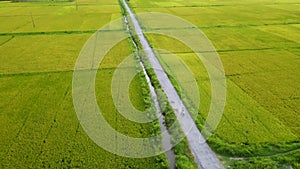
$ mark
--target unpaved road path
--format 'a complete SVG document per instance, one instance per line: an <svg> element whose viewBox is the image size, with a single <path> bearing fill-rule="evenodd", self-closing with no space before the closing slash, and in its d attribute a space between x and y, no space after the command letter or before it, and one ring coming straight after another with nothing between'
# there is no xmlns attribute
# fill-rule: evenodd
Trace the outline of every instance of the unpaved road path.
<svg viewBox="0 0 300 169"><path fill-rule="evenodd" d="M214 152L210 148L194 122L188 111L181 100L172 84L168 78L145 37L144 38L143 32L136 18L125 0L122 1L128 13L135 28L136 33L149 60L151 65L155 72L159 81L169 100L169 102L174 110L181 110L180 112L176 111L174 112L180 124L183 131L187 137L188 142L196 161L198 168L209 169L219 169L224 168Z"/></svg>
<svg viewBox="0 0 300 169"><path fill-rule="evenodd" d="M159 117L163 117L162 112L160 108L157 95L154 88L151 83L150 77L148 75L144 66L142 62L141 61L139 62L143 70L148 86L150 90L151 98L154 100L156 112L160 126L161 131L163 132L167 131L167 129L164 123L164 119ZM171 169L175 169L175 155L174 150L171 149L166 152L166 155L169 162L169 168ZM171 141L171 135L167 132L162 139L162 142L164 149L168 149L167 148L172 146ZM127 31L131 32L128 21L127 16L124 15L124 23L125 21ZM138 46L134 41L132 38L132 42L135 47L135 49L138 53L139 50Z"/></svg>

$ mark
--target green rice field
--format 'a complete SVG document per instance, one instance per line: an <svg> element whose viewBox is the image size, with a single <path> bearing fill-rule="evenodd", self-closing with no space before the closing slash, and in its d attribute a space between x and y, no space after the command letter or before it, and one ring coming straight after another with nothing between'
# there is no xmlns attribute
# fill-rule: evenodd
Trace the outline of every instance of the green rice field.
<svg viewBox="0 0 300 169"><path fill-rule="evenodd" d="M81 126L75 113L72 97L72 78L76 60L86 41L100 28L111 21L123 16L118 0L78 0L74 1L14 2L0 0L0 136L0 169L15 168L165 168L166 158L164 154L157 157L141 158L128 158L119 156L102 149L90 139ZM227 95L224 113L216 131L207 142L221 159L226 168L299 168L300 164L300 40L300 0L226 0L177 0L173 1L161 0L127 0L135 13L158 12L174 15L191 22L208 37L216 49L224 67L227 85ZM207 71L199 58L189 47L173 38L146 32L152 29L151 24L160 21L156 19L145 21L139 19L140 23L151 46L173 53L158 52L158 57L165 70L176 80L175 87L179 86L187 98L192 98L194 93L189 92L189 86L173 58L177 56L189 69L195 78L200 93L199 114L196 120L197 126L201 129L209 111L211 99L211 86ZM153 123L140 124L128 120L119 113L113 101L111 89L113 74L118 66L134 49L129 40L123 40L111 49L99 66L96 81L96 95L99 107L108 123L120 133L136 138L149 137L156 132ZM129 90L131 103L140 111L150 107L144 98L149 98L149 92L143 76L136 76L131 82ZM124 24L111 28L115 31L124 30ZM157 27L156 29L179 29L174 27Z"/></svg>
<svg viewBox="0 0 300 169"><path fill-rule="evenodd" d="M0 108L0 123L2 127L0 131L0 168L157 168L156 158L152 157L139 159L120 157L101 148L92 141L83 130L77 118L72 101L72 79L75 63L81 49L90 36L97 30L109 22L122 16L118 1L82 1L78 2L78 10L74 2L27 2L22 3L0 2ZM124 40L111 49L104 59L98 70L96 84L96 88L98 103L107 121L118 131L131 137L146 137L152 134L152 125L134 123L121 116L115 108L111 94L111 82L114 71L124 58L130 55L132 50L128 40ZM136 76L130 86L130 95L132 103L138 110L144 110L146 106L144 99L146 97L141 84L145 80ZM119 25L115 30L123 29L123 25ZM34 27L31 18L32 14L34 21Z"/></svg>
<svg viewBox="0 0 300 169"><path fill-rule="evenodd" d="M193 0L185 1L159 1L131 0L130 5L136 13L151 12L160 12L177 16L190 22L203 31L215 47L223 63L227 81L227 96L224 114L214 135L209 141L214 150L225 157L225 161L227 156L247 157L247 160L228 160L233 167L240 168L249 168L253 167L264 168L263 166L284 167L286 163L297 166L299 162L300 135L299 131L300 123L299 107L300 103L299 97L300 71L299 62L300 34L300 5L298 1L291 0L287 1L271 1L267 0L259 1L252 0L244 1L197 1ZM200 109L198 119L198 125L200 129L209 111L211 90L209 77L201 61L193 51L182 43L170 37L150 33L146 35L149 41L153 47L170 51L172 55L165 52L158 52L161 61L165 68L177 81L188 97L189 88L184 85L186 77L181 75L178 63L171 57L177 57L191 70L199 86L200 100ZM171 30L179 28L166 27L151 27L151 25L160 20L143 20L141 17L140 21L145 31L153 29ZM287 153L286 160L272 157L279 156L283 153Z"/></svg>

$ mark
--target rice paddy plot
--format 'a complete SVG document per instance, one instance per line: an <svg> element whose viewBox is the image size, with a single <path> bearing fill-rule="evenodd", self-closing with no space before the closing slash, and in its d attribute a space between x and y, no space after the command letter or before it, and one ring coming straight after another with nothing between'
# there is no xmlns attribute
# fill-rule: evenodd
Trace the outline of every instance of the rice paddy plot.
<svg viewBox="0 0 300 169"><path fill-rule="evenodd" d="M0 71L1 74L9 74L37 72L62 71L69 71L73 70L76 60L81 48L84 44L87 39L92 35L90 34L80 34L76 35L43 35L21 36L17 36L1 46L0 47L1 52L0 57L1 62Z"/></svg>
<svg viewBox="0 0 300 169"><path fill-rule="evenodd" d="M97 30L112 20L116 19L121 17L120 10L119 6L113 5L88 5L80 6L77 10L74 3L70 4L71 3L64 3L59 6L53 5L48 5L42 6L38 3L21 3L26 6L14 6L10 7L2 8L3 10L0 14L0 33L23 32L35 32L68 31L77 30L75 31L86 30ZM122 29L121 25L120 27L115 29Z"/></svg>
<svg viewBox="0 0 300 169"><path fill-rule="evenodd" d="M174 15L190 21L205 33L215 47L222 61L227 79L227 100L224 115L215 134L216 140L212 139L211 144L218 152L227 156L251 156L251 154L261 155L266 154L270 155L278 153L278 158L264 157L260 159L254 159L255 163L249 161L233 167L240 168L259 166L267 166L278 167L286 164L295 166L297 155L296 151L287 156L279 152L288 152L299 149L299 94L299 50L300 46L299 27L299 2L293 0L285 1L281 0L275 1L266 0L260 1L253 0L241 1L197 1L193 0L172 2L158 1L133 0L129 2L136 13L149 12L160 12ZM209 77L200 59L185 45L170 37L152 34L146 34L148 40L153 48L157 48L167 50L183 60L183 61L193 73L199 87L200 99L200 115L197 126L201 128L209 110L211 93ZM191 28L176 28L165 25L161 27L155 26L160 21L156 19L145 19L139 18L145 32L158 31L185 31ZM159 56L166 69L174 74L180 74L177 69L169 69L172 64L164 51ZM181 76L174 76L178 82Z"/></svg>
<svg viewBox="0 0 300 169"><path fill-rule="evenodd" d="M117 1L86 1L79 1L77 11L75 2L28 2L20 3L0 2L0 99L0 122L3 126L0 131L0 135L6 136L0 138L0 168L155 168L158 164L156 157L137 159L118 156L103 149L94 143L87 135L78 121L72 100L72 76L76 60L84 44L95 31L111 21L121 16L120 8ZM116 68L125 58L131 54L131 47L126 39L110 49L99 66L96 81L96 98L104 116L111 126L121 133L134 137L146 137L154 133L153 124L140 124L127 120L117 111L111 96L111 79ZM146 80L137 75L131 82L129 88L129 97L133 105L139 110L143 110L147 107L144 98L148 97L142 84ZM115 30L123 28L120 24ZM32 17L35 25L33 28ZM166 158L161 154L161 159Z"/></svg>

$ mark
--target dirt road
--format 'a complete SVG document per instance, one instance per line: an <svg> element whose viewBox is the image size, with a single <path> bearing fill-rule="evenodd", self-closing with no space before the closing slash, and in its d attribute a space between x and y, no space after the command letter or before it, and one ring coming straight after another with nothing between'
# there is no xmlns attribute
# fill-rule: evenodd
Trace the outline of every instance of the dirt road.
<svg viewBox="0 0 300 169"><path fill-rule="evenodd" d="M178 119L182 129L187 137L188 142L196 161L198 168L209 169L219 169L224 168L214 152L210 148L203 137L183 103L169 79L163 69L150 46L148 42L144 36L140 25L127 3L126 0L123 0L123 3L129 15L131 20L134 25L136 33L149 60L151 65L154 70L163 89L168 97L169 102L174 110L182 110L180 111L175 111L175 114Z"/></svg>

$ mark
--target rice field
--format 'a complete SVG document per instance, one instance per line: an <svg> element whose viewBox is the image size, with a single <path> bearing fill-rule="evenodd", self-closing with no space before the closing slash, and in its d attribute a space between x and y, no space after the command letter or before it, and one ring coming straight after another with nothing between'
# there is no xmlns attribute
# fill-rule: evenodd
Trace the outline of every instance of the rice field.
<svg viewBox="0 0 300 169"><path fill-rule="evenodd" d="M262 155L275 155L281 152L297 151L293 161L278 159L273 163L265 162L271 166L276 167L288 164L296 166L295 160L299 162L299 141L300 135L299 94L299 56L300 40L299 33L300 17L299 2L294 0L282 1L283 0L273 1L266 0L260 1L251 0L245 1L197 1L193 0L168 2L168 1L155 1L133 0L129 2L135 13L152 12L160 12L178 16L190 22L203 31L215 47L222 61L227 79L227 99L223 117L213 137L209 141L214 150L225 156L242 156L258 158ZM200 99L198 123L200 129L209 111L211 93L209 77L201 61L190 48L171 37L149 33L147 38L153 47L165 50L173 54L169 54L164 51L158 52L161 62L165 68L176 80L183 91L189 90L185 83L186 77L180 75L180 65L171 57L176 57L192 71L199 87ZM188 28L176 28L168 26L157 27L151 26L160 21L157 19L139 19L145 31L158 30L170 30L181 29L183 34ZM250 160L246 167L242 161L236 166L234 161L228 163L237 168L262 167L264 162L258 164ZM225 151L222 147L230 147ZM290 148L282 149L285 145ZM186 92L187 96L192 95Z"/></svg>
<svg viewBox="0 0 300 169"><path fill-rule="evenodd" d="M106 151L98 146L86 135L77 118L72 101L72 76L76 60L84 44L94 32L109 22L122 16L119 1L79 0L75 2L23 2L13 3L6 1L0 1L0 121L1 128L0 149L0 168L160 168L165 161L165 156L137 159L121 157ZM298 0L246 0L242 1L232 0L227 1L179 0L174 1L158 0L129 0L130 5L136 13L149 12L160 12L178 16L190 22L203 31L215 47L223 64L227 81L227 98L224 114L215 133L208 141L211 146L220 156L224 163L232 168L276 168L299 167L300 129L299 107L300 103L299 57L300 47L300 5ZM207 72L201 61L190 48L170 37L149 33L145 35L153 47L169 51L173 55L160 51L158 56L165 69L175 80L188 98L193 98L195 93L189 92L190 84L182 74L182 70L172 57L176 57L184 63L195 77L200 93L199 115L196 121L200 129L209 111L211 97L211 86ZM114 72L123 59L132 54L132 46L125 39L111 49L99 67L96 80L96 95L99 107L103 110L105 119L119 132L132 137L147 137L153 134L153 124L139 124L128 120L119 113L114 104L111 94L111 83ZM145 91L145 80L137 75L131 83L129 90L131 103L139 110L144 110L148 106L144 99L149 96ZM154 19L145 21L139 20L145 32L155 29L179 29L172 27L151 27L160 20ZM116 31L124 29L123 24L112 28Z"/></svg>
<svg viewBox="0 0 300 169"><path fill-rule="evenodd" d="M81 49L90 36L97 30L109 22L122 16L119 5L117 1L79 1L77 9L74 2L27 2L22 3L0 2L0 120L1 129L0 148L0 168L159 168L157 158L153 157L137 159L118 156L103 149L94 143L83 130L76 116L72 99L72 79L75 63ZM119 132L132 137L146 137L154 133L152 124L139 124L125 119L116 109L111 94L111 82L114 71L124 58L130 55L132 51L128 40L123 40L110 50L99 67L96 80L96 95L99 106L102 110L104 116L111 126ZM149 97L142 85L146 80L136 75L129 87L131 103L139 110L144 110L148 106L144 101L144 97ZM123 29L123 25L119 25L115 30ZM166 158L161 154L162 159ZM165 162L161 159L160 163Z"/></svg>

